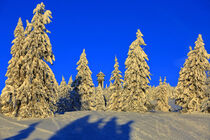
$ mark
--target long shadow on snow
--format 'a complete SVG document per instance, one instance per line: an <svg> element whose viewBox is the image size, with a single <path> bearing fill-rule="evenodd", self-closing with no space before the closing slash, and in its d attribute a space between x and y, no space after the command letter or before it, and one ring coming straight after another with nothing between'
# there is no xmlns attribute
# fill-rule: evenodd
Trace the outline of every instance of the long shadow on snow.
<svg viewBox="0 0 210 140"><path fill-rule="evenodd" d="M130 138L130 126L133 122L134 121L130 121L125 124L120 125L116 123L117 119L116 117L111 118L108 122L104 122L103 119L99 119L98 121L94 122L89 122L90 116L91 115L88 115L73 122L56 132L57 133L48 140L55 140L60 139L65 140L69 139L70 140L129 140Z"/></svg>
<svg viewBox="0 0 210 140"><path fill-rule="evenodd" d="M34 123L30 125L29 126L29 127L23 130L19 131L19 134L16 135L5 139L3 140L20 140L27 139L31 133L35 130L36 126L40 123L39 122L35 122L37 123Z"/></svg>

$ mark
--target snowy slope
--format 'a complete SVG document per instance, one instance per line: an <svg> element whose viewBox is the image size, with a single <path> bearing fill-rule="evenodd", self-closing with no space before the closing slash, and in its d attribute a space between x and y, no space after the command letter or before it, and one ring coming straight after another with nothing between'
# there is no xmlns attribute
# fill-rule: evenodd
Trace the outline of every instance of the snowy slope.
<svg viewBox="0 0 210 140"><path fill-rule="evenodd" d="M81 111L79 112L68 112L64 114L57 114L56 117L39 120L40 119L19 120L8 118L0 114L0 139L8 140L12 139L17 140L23 139L38 140L46 139L53 140L61 139L80 140L89 140L87 139L96 140L142 140L140 139L148 140L152 139L159 140L195 140L210 140L210 114L180 114L175 112L173 113L147 113L143 114L135 113L113 112L95 112Z"/></svg>

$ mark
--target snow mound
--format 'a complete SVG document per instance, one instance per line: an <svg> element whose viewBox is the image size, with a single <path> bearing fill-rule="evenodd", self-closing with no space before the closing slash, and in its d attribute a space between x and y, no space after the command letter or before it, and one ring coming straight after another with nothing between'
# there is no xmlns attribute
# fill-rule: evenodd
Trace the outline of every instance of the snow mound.
<svg viewBox="0 0 210 140"><path fill-rule="evenodd" d="M187 140L185 139L195 140L199 139L206 140L210 139L210 114L181 114L176 112L172 113L147 113L143 114L137 113L115 112L107 112L85 111L79 111L75 112L68 112L64 114L58 114L54 117L45 119L35 119L19 120L8 118L0 114L0 139L7 140L12 140L10 139L18 140L22 139L33 140L47 140L45 139L54 140L60 139L64 140L66 139L79 140L120 140L144 140L159 139L164 140L168 139L173 140Z"/></svg>

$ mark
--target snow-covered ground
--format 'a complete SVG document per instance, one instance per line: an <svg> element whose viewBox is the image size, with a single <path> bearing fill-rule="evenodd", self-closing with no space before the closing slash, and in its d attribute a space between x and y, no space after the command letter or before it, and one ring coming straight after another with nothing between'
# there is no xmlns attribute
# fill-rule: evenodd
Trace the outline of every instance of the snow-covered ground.
<svg viewBox="0 0 210 140"><path fill-rule="evenodd" d="M68 112L64 114L58 114L53 118L41 119L19 120L8 118L0 114L0 139L8 140L12 139L17 140L23 139L38 140L55 140L59 139L63 140L67 139L72 140L136 140L180 140L210 140L210 114L181 114L176 112L170 113L148 113L142 114L136 113L114 112L97 112L80 111L76 112Z"/></svg>

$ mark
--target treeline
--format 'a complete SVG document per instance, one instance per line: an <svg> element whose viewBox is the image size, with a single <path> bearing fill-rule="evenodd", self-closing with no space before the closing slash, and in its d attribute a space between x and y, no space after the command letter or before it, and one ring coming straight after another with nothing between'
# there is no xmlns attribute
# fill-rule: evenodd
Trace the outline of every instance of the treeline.
<svg viewBox="0 0 210 140"><path fill-rule="evenodd" d="M160 84L156 87L149 86L150 80L150 69L147 63L149 59L141 46L146 46L142 34L139 29L136 34L136 39L130 45L127 58L125 62L126 70L124 76L124 80L120 70L117 58L115 56L115 65L110 80L110 86L105 88L101 86L95 87L91 77L92 73L88 65L88 61L84 49L77 64L77 74L74 80L70 77L68 84L63 77L59 86L52 71L46 62L52 64L55 59L52 51L52 47L48 35L49 32L44 25L51 23L51 11L45 9L45 5L41 2L34 10L31 22L27 21L27 25L25 30L20 17L14 32L15 39L12 41L13 45L11 49L12 59L11 57L6 75L7 79L0 98L0 103L1 113L9 117L30 118L43 118L52 116L56 113L63 113L67 111L95 110L104 111L146 112L151 111L161 111L165 112L172 111L179 111L184 113L191 112L210 112L210 77L207 78L207 72L210 68L209 60L210 56L205 49L201 34L199 34L194 48L191 47L183 67L180 71L180 75L177 87L173 88L167 83L165 78L163 82L160 77ZM176 110L168 104L173 100L180 108Z"/></svg>

